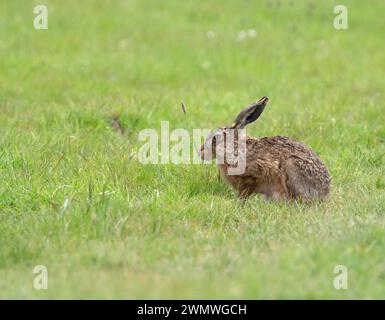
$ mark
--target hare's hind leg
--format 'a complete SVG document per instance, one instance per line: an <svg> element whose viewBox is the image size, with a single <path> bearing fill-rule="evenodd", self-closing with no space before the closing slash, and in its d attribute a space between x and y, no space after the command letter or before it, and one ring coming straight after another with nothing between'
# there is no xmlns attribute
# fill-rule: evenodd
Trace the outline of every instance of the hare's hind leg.
<svg viewBox="0 0 385 320"><path fill-rule="evenodd" d="M257 190L258 193L263 194L265 200L278 201L286 201L291 199L291 195L288 191L286 184L286 180L285 176L276 176L274 180L258 185Z"/></svg>
<svg viewBox="0 0 385 320"><path fill-rule="evenodd" d="M286 162L285 167L286 174L287 176L286 185L288 192L292 198L296 200L309 201L317 199L320 196L318 190L315 188L314 183L301 169L298 165L295 160L290 159Z"/></svg>
<svg viewBox="0 0 385 320"><path fill-rule="evenodd" d="M285 184L280 181L279 183L272 185L268 193L266 194L265 192L265 199L269 200L278 201L286 201L291 199L290 195Z"/></svg>

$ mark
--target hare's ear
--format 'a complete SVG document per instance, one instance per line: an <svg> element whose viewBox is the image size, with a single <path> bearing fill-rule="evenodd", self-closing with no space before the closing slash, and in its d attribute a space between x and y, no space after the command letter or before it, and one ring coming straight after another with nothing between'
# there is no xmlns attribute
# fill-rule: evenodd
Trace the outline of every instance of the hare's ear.
<svg viewBox="0 0 385 320"><path fill-rule="evenodd" d="M231 128L238 129L242 129L247 125L257 120L263 111L268 101L268 97L264 96L256 102L253 103L238 114Z"/></svg>

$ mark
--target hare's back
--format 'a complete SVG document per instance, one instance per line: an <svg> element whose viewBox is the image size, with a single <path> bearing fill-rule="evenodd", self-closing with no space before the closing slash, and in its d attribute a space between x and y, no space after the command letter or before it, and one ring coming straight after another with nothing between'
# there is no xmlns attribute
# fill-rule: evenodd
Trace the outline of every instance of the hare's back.
<svg viewBox="0 0 385 320"><path fill-rule="evenodd" d="M248 156L248 160L253 161L250 157L256 159L263 159L267 162L274 163L279 171L283 170L289 179L289 183L293 183L293 189L299 190L306 185L308 192L306 192L309 196L322 197L329 193L330 183L330 177L327 168L314 151L304 144L300 142L290 138L282 136L276 136L274 137L265 137L253 140L248 143L248 150L251 151Z"/></svg>
<svg viewBox="0 0 385 320"><path fill-rule="evenodd" d="M294 156L298 156L302 158L315 158L319 159L315 152L306 145L305 144L288 137L282 136L276 136L272 137L264 137L256 139L248 139L247 143L249 152L256 153L260 156L266 155L276 160L275 158L282 160Z"/></svg>

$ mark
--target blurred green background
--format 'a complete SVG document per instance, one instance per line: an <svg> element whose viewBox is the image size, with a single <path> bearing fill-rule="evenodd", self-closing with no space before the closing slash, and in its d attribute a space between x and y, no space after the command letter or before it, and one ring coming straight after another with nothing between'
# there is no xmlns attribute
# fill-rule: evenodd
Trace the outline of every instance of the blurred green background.
<svg viewBox="0 0 385 320"><path fill-rule="evenodd" d="M55 0L49 1L3 0L0 7L0 298L250 298L385 298L385 106L384 1L273 1L137 1ZM331 172L333 185L330 201L310 206L266 202L257 196L242 206L230 188L218 179L215 166L191 165L141 165L136 157L139 131L146 128L160 129L160 121L170 121L171 128L213 128L230 123L241 108L263 95L270 96L270 102L262 118L248 129L248 134L255 136L286 135L305 142L321 156ZM47 266L49 275L48 290L36 290L33 286L35 264ZM348 7L348 30L335 30L333 7L342 3ZM48 7L48 30L35 30L33 9L39 3ZM341 264L348 268L348 290L335 290L333 267ZM115 131L111 124L111 118L119 119L121 133ZM182 100L188 108L186 117L179 109Z"/></svg>

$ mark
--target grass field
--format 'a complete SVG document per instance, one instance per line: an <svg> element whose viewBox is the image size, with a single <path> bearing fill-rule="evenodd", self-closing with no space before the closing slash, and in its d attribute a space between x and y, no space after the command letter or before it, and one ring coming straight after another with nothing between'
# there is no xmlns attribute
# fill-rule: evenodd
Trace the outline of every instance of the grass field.
<svg viewBox="0 0 385 320"><path fill-rule="evenodd" d="M125 1L3 0L0 5L0 292L0 298L277 298L385 298L385 84L384 1L219 1ZM267 202L256 196L242 206L230 187L218 179L214 165L142 165L137 158L139 131L146 128L160 129L160 121L169 121L172 128L213 128L230 123L240 109L263 95L271 97L263 117L247 130L251 136L286 135L305 142L317 152L327 165L332 177L332 192L328 202L308 206ZM336 30L333 26L333 6L344 3L349 11L349 30ZM48 5L49 30L35 30L33 8L38 2ZM336 290L333 285L335 265L345 265L348 271L348 290ZM36 290L33 286L35 265L48 267L48 290ZM124 134L115 131L110 124L111 117L118 117ZM180 101L187 103L187 116L180 111ZM239 31L254 29L247 37Z"/></svg>

